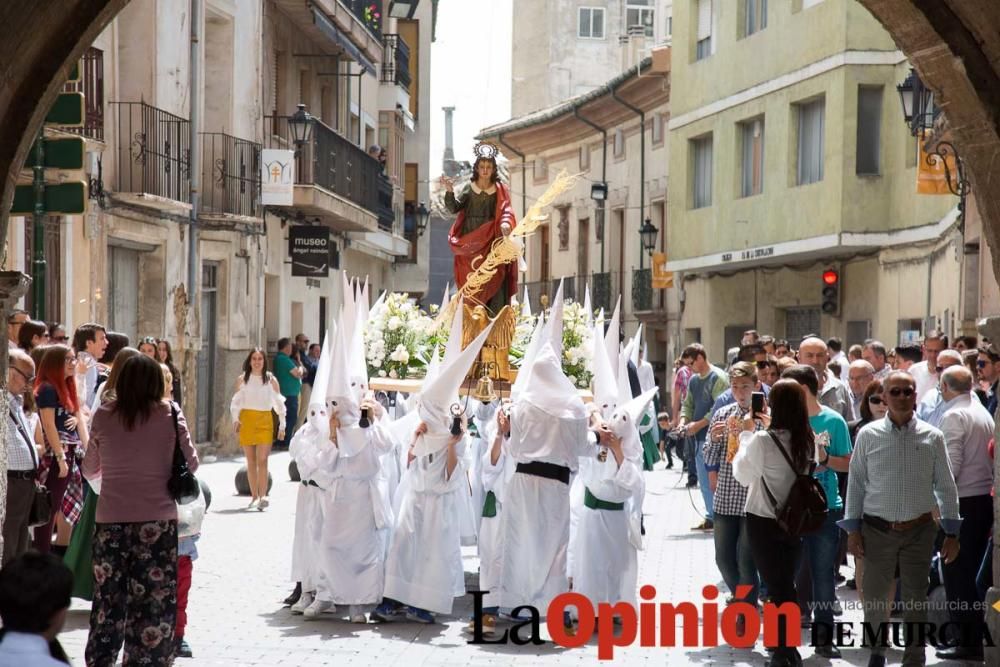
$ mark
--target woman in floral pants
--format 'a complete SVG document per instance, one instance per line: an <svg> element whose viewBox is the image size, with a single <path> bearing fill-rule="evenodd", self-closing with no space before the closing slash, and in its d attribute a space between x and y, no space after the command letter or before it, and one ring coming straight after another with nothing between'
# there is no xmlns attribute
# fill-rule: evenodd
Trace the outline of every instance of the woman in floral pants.
<svg viewBox="0 0 1000 667"><path fill-rule="evenodd" d="M177 507L167 489L175 446L181 449L191 470L197 469L198 460L182 413L176 405L163 399L163 377L159 364L143 354L125 360L116 384L116 400L103 404L94 414L91 441L82 468L87 479L102 478L93 543L94 593L89 636L85 655L87 667L112 667L124 642L123 665L170 665L174 659L177 582Z"/></svg>

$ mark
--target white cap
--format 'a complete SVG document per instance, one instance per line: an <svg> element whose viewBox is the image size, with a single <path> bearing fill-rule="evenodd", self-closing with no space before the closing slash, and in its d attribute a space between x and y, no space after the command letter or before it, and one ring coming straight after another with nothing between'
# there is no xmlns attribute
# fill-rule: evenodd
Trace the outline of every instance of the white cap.
<svg viewBox="0 0 1000 667"><path fill-rule="evenodd" d="M559 419L586 419L587 413L585 405L577 390L562 371L560 357L553 348L551 341L544 341L528 370L527 385L519 395L519 402L527 403L553 417Z"/></svg>

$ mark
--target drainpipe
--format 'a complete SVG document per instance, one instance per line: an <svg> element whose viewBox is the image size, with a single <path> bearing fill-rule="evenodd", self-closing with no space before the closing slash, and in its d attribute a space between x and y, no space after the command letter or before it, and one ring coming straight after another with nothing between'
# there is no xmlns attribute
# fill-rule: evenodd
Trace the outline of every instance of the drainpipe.
<svg viewBox="0 0 1000 667"><path fill-rule="evenodd" d="M520 157L522 165L522 216L527 213L526 196L526 158L524 154L516 150L505 141L501 133L498 137L498 142L508 149L512 153L517 156Z"/></svg>
<svg viewBox="0 0 1000 667"><path fill-rule="evenodd" d="M607 129L599 126L590 120L581 115L578 107L574 107L574 116L579 120L602 134L602 173L601 178L602 182L606 187L607 145ZM598 214L600 218L599 224L602 226L601 243L601 259L600 264L602 275L605 271L605 246L604 239L607 232L605 226L605 214L606 200L599 200L598 205Z"/></svg>
<svg viewBox="0 0 1000 667"><path fill-rule="evenodd" d="M611 97L620 104L639 115L640 119L640 137L641 141L640 160L640 229L645 219L645 211L644 207L645 201L645 113L640 109L627 102L618 96L615 89L611 87L610 91ZM645 251L640 242L640 269L643 269L643 254Z"/></svg>
<svg viewBox="0 0 1000 667"><path fill-rule="evenodd" d="M198 241L197 225L200 201L201 155L198 146L201 123L200 105L201 101L201 83L200 70L202 62L200 45L204 11L203 0L191 0L190 71L190 139L189 174L191 207L188 240L187 294L189 307L194 304L199 270Z"/></svg>

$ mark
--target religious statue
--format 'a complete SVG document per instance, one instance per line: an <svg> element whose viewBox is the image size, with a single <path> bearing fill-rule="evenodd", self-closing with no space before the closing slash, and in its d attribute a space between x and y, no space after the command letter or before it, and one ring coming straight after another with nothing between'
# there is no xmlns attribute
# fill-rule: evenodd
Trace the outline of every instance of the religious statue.
<svg viewBox="0 0 1000 667"><path fill-rule="evenodd" d="M449 232L449 244L454 255L454 278L459 288L464 287L468 277L488 256L496 239L509 234L516 224L508 188L499 179L496 157L499 151L494 145L482 143L476 145L472 180L457 197L454 192L454 181L442 175L441 183L446 190L445 205L457 217ZM485 306L491 316L497 316L517 293L518 265L514 263L502 265L482 287L473 293L466 293L465 298L474 304Z"/></svg>

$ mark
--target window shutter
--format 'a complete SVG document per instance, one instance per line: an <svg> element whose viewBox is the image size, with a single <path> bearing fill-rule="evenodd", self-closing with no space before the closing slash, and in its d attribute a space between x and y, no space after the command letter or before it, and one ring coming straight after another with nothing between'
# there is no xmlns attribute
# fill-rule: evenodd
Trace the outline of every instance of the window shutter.
<svg viewBox="0 0 1000 667"><path fill-rule="evenodd" d="M698 0L698 14L697 39L700 40L710 37L712 31L711 27L712 21L712 0Z"/></svg>

